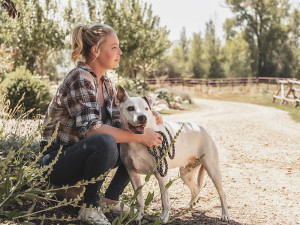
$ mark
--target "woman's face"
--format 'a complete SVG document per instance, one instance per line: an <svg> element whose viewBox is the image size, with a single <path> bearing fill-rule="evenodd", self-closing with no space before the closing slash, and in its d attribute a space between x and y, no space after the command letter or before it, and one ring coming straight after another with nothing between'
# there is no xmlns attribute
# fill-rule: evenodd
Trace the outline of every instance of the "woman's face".
<svg viewBox="0 0 300 225"><path fill-rule="evenodd" d="M122 53L121 49L119 47L119 42L118 38L114 32L113 32L107 36L105 42L101 45L100 52L100 53L97 59L96 59L101 67L104 69L109 69L118 68L119 66L120 56Z"/></svg>

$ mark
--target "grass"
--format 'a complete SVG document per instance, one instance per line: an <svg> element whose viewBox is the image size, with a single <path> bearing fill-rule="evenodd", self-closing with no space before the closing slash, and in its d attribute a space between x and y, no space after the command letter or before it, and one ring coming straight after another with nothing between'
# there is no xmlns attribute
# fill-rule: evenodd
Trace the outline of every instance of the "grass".
<svg viewBox="0 0 300 225"><path fill-rule="evenodd" d="M248 103L260 105L269 107L273 107L282 110L287 111L293 120L297 122L300 122L300 106L299 106L295 108L295 104L290 102L283 105L281 105L281 100L277 99L276 99L274 104L272 96L277 92L273 90L269 90L262 88L263 89L260 88L259 92L254 91L250 91L237 93L219 93L215 94L215 93L196 95L199 97L218 100L230 101Z"/></svg>

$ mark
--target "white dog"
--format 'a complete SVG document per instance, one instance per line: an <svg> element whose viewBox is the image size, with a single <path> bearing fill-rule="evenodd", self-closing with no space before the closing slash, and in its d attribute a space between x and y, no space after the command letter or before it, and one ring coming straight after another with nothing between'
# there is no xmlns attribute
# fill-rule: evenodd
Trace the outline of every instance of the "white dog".
<svg viewBox="0 0 300 225"><path fill-rule="evenodd" d="M184 123L181 133L176 140L175 145L175 155L174 159L166 158L169 169L176 168L180 168L181 177L185 184L190 188L191 194L190 206L197 200L202 185L205 169L212 180L219 194L222 208L221 221L229 221L230 217L228 211L225 194L222 187L222 179L219 164L219 160L217 148L209 134L205 130L204 128L198 125L190 123ZM121 122L122 128L135 133L143 133L146 128L151 128L157 131L162 131L168 138L169 145L171 143L167 129L170 131L172 138L178 131L183 123L173 122L164 123L163 125L157 125L155 117L151 111L153 104L151 100L145 97L129 97L124 89L118 85L118 90L117 97L120 103ZM162 202L162 209L161 219L163 223L167 222L169 218L170 201L169 200L169 189L164 187L169 183L168 175L162 177L158 170L153 168L155 168L157 164L154 156L149 153L146 146L138 143L121 143L121 158L128 171L134 190L141 186L140 174L146 174L150 171L154 170L154 175L157 179L160 187ZM144 206L142 191L137 195L137 201L140 207L140 213L137 219L142 219ZM202 162L194 168L192 167L198 161ZM193 180L198 173L197 182ZM204 155L201 161L199 159Z"/></svg>

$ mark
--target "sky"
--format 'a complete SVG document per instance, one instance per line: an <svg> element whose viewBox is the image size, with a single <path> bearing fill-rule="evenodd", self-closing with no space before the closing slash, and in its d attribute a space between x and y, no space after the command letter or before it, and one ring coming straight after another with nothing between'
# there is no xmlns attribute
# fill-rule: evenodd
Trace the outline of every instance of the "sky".
<svg viewBox="0 0 300 225"><path fill-rule="evenodd" d="M228 18L234 17L230 10L225 4L225 0L141 0L142 2L146 2L152 4L153 14L160 16L160 24L167 27L170 31L169 38L172 41L179 40L181 32L184 26L186 29L186 33L188 38L192 38L192 33L201 31L203 35L205 31L205 25L211 18L214 22L216 27L216 34L219 38L224 39L224 33L222 27L227 17Z"/></svg>

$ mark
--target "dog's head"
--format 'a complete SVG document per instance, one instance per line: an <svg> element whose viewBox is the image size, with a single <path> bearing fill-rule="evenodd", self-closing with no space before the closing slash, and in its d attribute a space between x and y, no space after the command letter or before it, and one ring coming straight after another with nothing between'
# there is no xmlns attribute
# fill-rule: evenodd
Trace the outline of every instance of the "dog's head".
<svg viewBox="0 0 300 225"><path fill-rule="evenodd" d="M152 127L151 124L153 121L153 117L154 117L151 110L155 102L151 99L146 97L140 98L142 97L130 97L123 88L119 85L118 84L117 98L120 104L120 116L121 120L122 128L130 131L137 134L143 134L146 127Z"/></svg>

